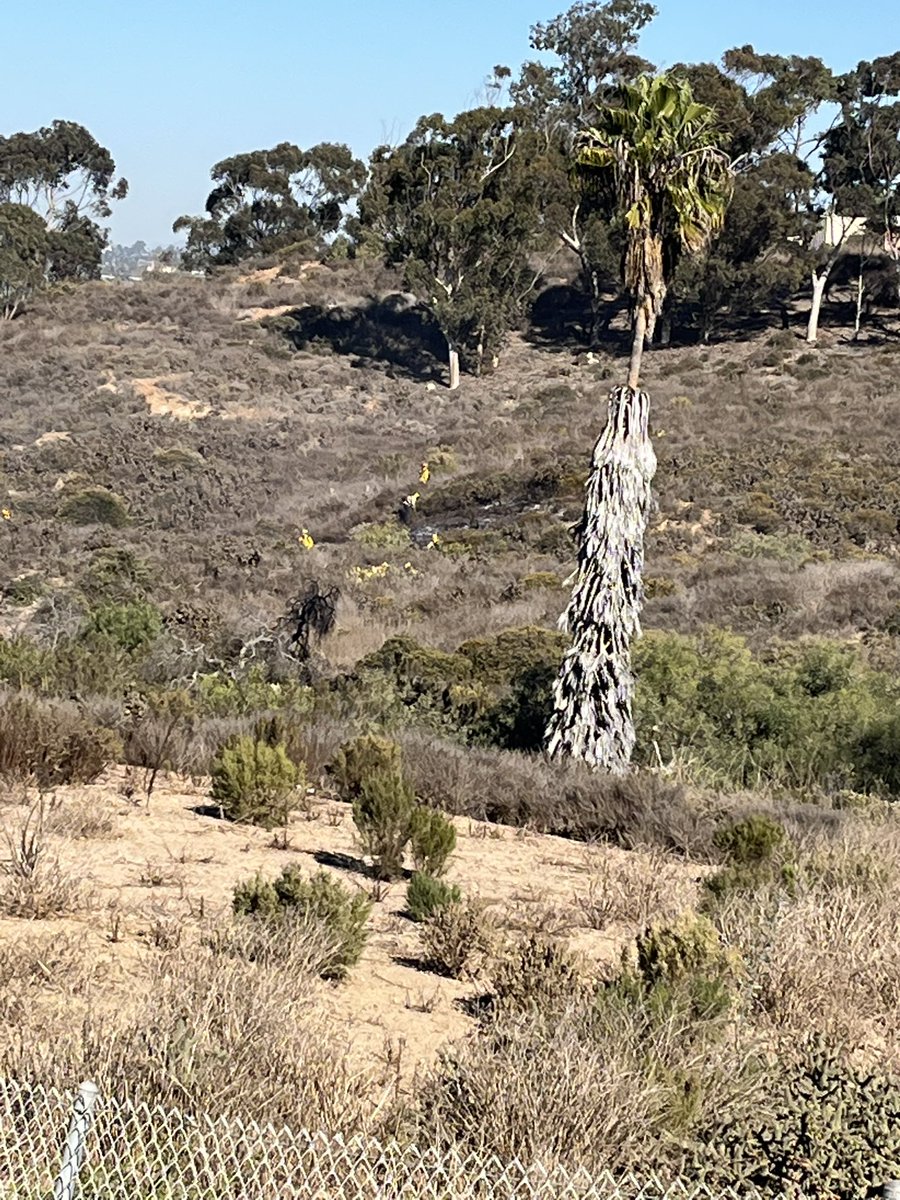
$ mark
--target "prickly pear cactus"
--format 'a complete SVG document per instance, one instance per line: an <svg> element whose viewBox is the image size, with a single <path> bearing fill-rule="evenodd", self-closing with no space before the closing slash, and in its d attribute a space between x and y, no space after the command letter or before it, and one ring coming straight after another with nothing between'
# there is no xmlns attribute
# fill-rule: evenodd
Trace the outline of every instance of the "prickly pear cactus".
<svg viewBox="0 0 900 1200"><path fill-rule="evenodd" d="M683 1167L688 1177L702 1180L709 1188L747 1189L768 1196L801 1200L854 1200L880 1194L884 1183L900 1177L900 1078L860 1070L848 1064L837 1048L814 1036L782 1074L776 1096L758 1106L759 1115L700 1131Z"/></svg>

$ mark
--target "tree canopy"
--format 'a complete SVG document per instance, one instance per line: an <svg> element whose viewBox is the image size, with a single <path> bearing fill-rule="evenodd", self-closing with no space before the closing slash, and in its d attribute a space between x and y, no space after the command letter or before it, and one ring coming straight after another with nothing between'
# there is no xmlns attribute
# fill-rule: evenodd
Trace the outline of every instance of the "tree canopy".
<svg viewBox="0 0 900 1200"><path fill-rule="evenodd" d="M478 373L496 354L536 280L526 255L535 229L535 181L519 145L514 110L487 105L461 114L450 122L439 114L422 118L399 148L382 147L373 154L369 182L360 200L360 228L391 263L402 267L407 286L431 309L449 344Z"/></svg>
<svg viewBox="0 0 900 1200"><path fill-rule="evenodd" d="M623 228L624 248L622 266L622 280L634 303L636 318L636 350L628 385L635 389L643 338L651 339L681 255L699 253L723 226L732 187L732 169L716 119L715 110L695 100L688 81L665 75L640 77L632 84L622 84L617 102L599 108L597 124L585 130L579 138L577 158L578 169L587 176Z"/></svg>
<svg viewBox="0 0 900 1200"><path fill-rule="evenodd" d="M32 133L20 132L0 138L0 203L4 210L4 249L0 289L18 298L14 304L4 303L7 316L15 315L26 301L43 283L67 279L98 278L107 235L100 222L111 215L112 203L125 197L128 186L124 179L115 179L116 166L112 156L81 124L59 120Z"/></svg>
<svg viewBox="0 0 900 1200"><path fill-rule="evenodd" d="M275 253L294 246L312 253L319 252L326 238L340 230L346 206L359 192L367 176L364 164L353 156L347 145L323 142L306 150L286 141L273 148L235 155L214 165L210 174L215 185L208 196L203 217L180 216L173 225L174 232L187 232L184 266L205 269L216 266L231 265L255 256Z"/></svg>

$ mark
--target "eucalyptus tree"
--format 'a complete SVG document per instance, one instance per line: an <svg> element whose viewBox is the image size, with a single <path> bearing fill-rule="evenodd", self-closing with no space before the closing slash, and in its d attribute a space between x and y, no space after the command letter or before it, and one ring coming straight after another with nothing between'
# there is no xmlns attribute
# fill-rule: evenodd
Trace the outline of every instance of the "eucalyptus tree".
<svg viewBox="0 0 900 1200"><path fill-rule="evenodd" d="M570 756L620 775L628 770L635 740L632 710L633 684L630 661L631 641L639 634L643 592L643 545L656 462L649 435L649 396L639 388L642 354L661 312L674 271L683 255L698 254L722 226L732 190L732 170L712 108L696 102L685 79L644 76L622 87L619 100L599 108L597 123L583 132L578 143L576 165L607 200L621 226L624 245L622 280L633 304L633 336L627 383L609 394L607 423L594 448L578 539L578 560L571 600L560 622L572 639L554 688L554 709L546 732L550 756Z"/></svg>
<svg viewBox="0 0 900 1200"><path fill-rule="evenodd" d="M310 252L318 252L341 227L348 204L357 196L365 180L365 168L345 144L321 143L306 150L286 141L270 149L234 155L215 164L210 172L214 186L206 199L205 216L181 216L174 222L173 231L188 233L182 262L189 269L210 269L298 246Z"/></svg>
<svg viewBox="0 0 900 1200"><path fill-rule="evenodd" d="M831 70L816 56L760 54L751 44L726 51L722 62L729 76L743 85L751 97L758 128L768 131L768 144L758 156L759 162L768 156L780 158L783 191L793 214L793 226L785 249L793 258L800 251L811 284L811 302L807 325L807 342L816 342L819 318L828 279L842 252L846 234L842 228L833 242L822 237L823 219L834 213L834 200L818 162L827 131L820 125L822 108L836 99L837 80Z"/></svg>
<svg viewBox="0 0 900 1200"><path fill-rule="evenodd" d="M102 252L108 239L101 222L111 215L113 203L127 195L127 181L116 178L116 164L111 154L85 127L74 122L59 120L34 132L17 132L0 139L0 205L4 206L4 261L12 274L0 280L0 285L19 296L15 310L44 283L62 279L83 279L99 277ZM35 276L36 247L41 243L41 280ZM29 209L44 230L40 236L36 222L25 216L21 209ZM22 279L29 280L23 293Z"/></svg>
<svg viewBox="0 0 900 1200"><path fill-rule="evenodd" d="M459 363L479 375L497 354L537 280L528 258L536 223L536 179L529 160L523 156L513 108L489 105L462 112L451 121L438 114L421 118L405 141L397 147L378 147L371 158L368 183L360 199L359 226L361 237L377 245L388 263L401 267L407 286L432 313L447 342L450 388L459 386Z"/></svg>
<svg viewBox="0 0 900 1200"><path fill-rule="evenodd" d="M0 204L0 317L7 321L16 317L33 294L44 285L46 274L46 266L49 254L49 239L46 226L41 217L28 206L15 203Z"/></svg>
<svg viewBox="0 0 900 1200"><path fill-rule="evenodd" d="M883 247L884 254L900 268L900 52L868 62L860 62L856 68L839 79L837 88L841 109L840 118L826 134L823 146L823 172L829 192L834 196L838 212L849 218L864 218L870 242ZM862 269L859 278L861 303ZM858 302L857 327L860 315Z"/></svg>

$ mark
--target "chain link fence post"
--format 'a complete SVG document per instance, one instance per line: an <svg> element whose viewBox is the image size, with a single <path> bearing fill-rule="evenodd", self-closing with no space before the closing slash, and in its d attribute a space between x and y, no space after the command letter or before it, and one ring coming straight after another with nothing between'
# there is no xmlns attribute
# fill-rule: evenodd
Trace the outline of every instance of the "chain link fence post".
<svg viewBox="0 0 900 1200"><path fill-rule="evenodd" d="M85 1140L90 1127L94 1108L100 1091L93 1082L85 1081L80 1085L70 1120L59 1173L54 1184L53 1200L74 1200L76 1191L77 1178L84 1156Z"/></svg>

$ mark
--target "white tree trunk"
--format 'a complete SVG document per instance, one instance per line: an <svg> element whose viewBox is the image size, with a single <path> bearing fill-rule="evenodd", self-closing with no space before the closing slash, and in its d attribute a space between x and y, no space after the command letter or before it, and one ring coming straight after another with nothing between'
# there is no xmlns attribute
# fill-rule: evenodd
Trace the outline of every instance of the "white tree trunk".
<svg viewBox="0 0 900 1200"><path fill-rule="evenodd" d="M812 272L812 300L808 323L806 341L812 345L817 342L818 326L821 306L828 277L828 268Z"/></svg>
<svg viewBox="0 0 900 1200"><path fill-rule="evenodd" d="M633 681L630 664L630 642L640 634L640 613L643 603L643 542L651 501L651 483L657 463L648 433L649 395L628 387L615 389L609 396L607 425L594 447L582 521L579 528L578 564L570 603L559 624L573 639L554 687L554 707L545 736L550 757L572 757L619 775L628 771L635 741L632 711Z"/></svg>
<svg viewBox="0 0 900 1200"><path fill-rule="evenodd" d="M451 346L449 349L449 390L456 390L459 386L460 382L459 361L459 356L457 351Z"/></svg>
<svg viewBox="0 0 900 1200"><path fill-rule="evenodd" d="M860 333L864 298L864 278L862 264L858 273L854 328L854 341L858 340Z"/></svg>

